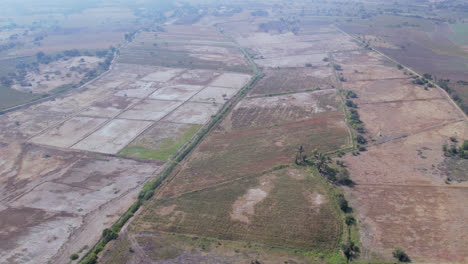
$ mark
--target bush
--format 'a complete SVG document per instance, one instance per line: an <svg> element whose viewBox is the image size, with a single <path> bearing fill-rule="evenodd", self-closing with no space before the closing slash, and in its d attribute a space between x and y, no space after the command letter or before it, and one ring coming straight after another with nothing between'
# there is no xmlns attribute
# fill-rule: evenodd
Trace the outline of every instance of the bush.
<svg viewBox="0 0 468 264"><path fill-rule="evenodd" d="M403 69L403 66L400 64L398 64L397 67L400 71L401 70Z"/></svg>
<svg viewBox="0 0 468 264"><path fill-rule="evenodd" d="M97 262L97 255L95 253L91 253L89 254L83 259L78 263L82 264L96 264Z"/></svg>
<svg viewBox="0 0 468 264"><path fill-rule="evenodd" d="M393 255L398 261L403 262L411 262L411 261L408 255L400 248L396 248L392 253Z"/></svg>
<svg viewBox="0 0 468 264"><path fill-rule="evenodd" d="M79 255L75 253L71 255L70 258L71 260L75 260L79 258Z"/></svg>

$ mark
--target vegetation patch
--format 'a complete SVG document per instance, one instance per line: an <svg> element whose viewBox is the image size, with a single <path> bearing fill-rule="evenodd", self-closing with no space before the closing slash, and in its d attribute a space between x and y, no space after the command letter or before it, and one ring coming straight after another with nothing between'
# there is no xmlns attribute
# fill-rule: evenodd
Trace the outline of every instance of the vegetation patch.
<svg viewBox="0 0 468 264"><path fill-rule="evenodd" d="M153 135L151 129L149 134L145 132L141 137L145 137L143 138L138 138L128 146L121 151L120 155L136 158L157 160L166 161L180 149L202 126L196 124L181 128L181 131L177 131L179 135L176 135L175 139L171 138L164 138L155 142L150 142L150 144L138 145L140 143L146 143L144 139L150 137L150 139L155 139L152 137L157 137L157 135Z"/></svg>

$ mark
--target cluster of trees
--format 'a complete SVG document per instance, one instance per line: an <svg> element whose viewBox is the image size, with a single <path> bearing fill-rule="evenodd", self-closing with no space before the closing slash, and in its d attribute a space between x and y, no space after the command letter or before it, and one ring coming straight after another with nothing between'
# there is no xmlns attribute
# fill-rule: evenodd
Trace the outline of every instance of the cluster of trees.
<svg viewBox="0 0 468 264"><path fill-rule="evenodd" d="M450 79L439 79L438 81L437 79L437 84L448 93L451 97L460 107L464 112L468 114L468 105L464 103L462 99L459 96L456 91L449 87L450 81ZM464 81L458 81L457 84L463 84L466 82Z"/></svg>
<svg viewBox="0 0 468 264"><path fill-rule="evenodd" d="M353 108L349 108L348 111L348 122L357 132L361 133L365 133L365 129L363 123L360 119L360 116L357 110Z"/></svg>
<svg viewBox="0 0 468 264"><path fill-rule="evenodd" d="M332 159L328 156L322 153L315 149L310 156L306 155L303 146L300 146L297 150L295 160L296 165L307 165L316 167L320 174L326 178L330 181L336 184L350 186L354 185L353 181L350 178L349 172L345 167L344 163L340 161L336 161L336 166L330 166Z"/></svg>
<svg viewBox="0 0 468 264"><path fill-rule="evenodd" d="M451 140L451 144L444 144L443 147L444 155L448 157L455 157L457 156L464 159L468 159L468 140L464 140L464 141L461 146L458 146L456 138L452 137L449 139Z"/></svg>

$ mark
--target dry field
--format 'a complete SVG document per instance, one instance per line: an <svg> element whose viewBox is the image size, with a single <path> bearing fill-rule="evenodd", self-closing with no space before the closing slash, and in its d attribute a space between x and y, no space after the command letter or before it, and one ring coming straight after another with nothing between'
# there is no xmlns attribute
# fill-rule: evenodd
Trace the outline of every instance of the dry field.
<svg viewBox="0 0 468 264"><path fill-rule="evenodd" d="M1 184L0 207L0 235L3 242L0 246L0 263L67 263L72 253L78 252L85 246L91 247L100 238L101 230L113 224L135 199L142 185L162 168L167 160L185 143L231 98L248 82L251 76L244 73L227 72L220 70L157 67L145 64L133 64L115 63L109 72L70 94L12 112L0 115L0 180ZM80 64L79 57L71 62Z"/></svg>
<svg viewBox="0 0 468 264"><path fill-rule="evenodd" d="M414 262L447 263L463 263L468 261L466 249L468 232L463 228L468 212L466 205L467 184L446 181L448 175L444 168L445 160L441 146L452 137L462 140L468 137L468 125L462 113L449 102L442 92L433 87L425 91L421 86L415 85L400 71L382 56L369 51L337 53L333 55L342 67L344 75L347 81L342 83L343 88L354 91L358 97L355 101L358 105L358 110L370 138L374 139L368 150L357 156L346 155L343 159L350 170L352 179L358 184L354 187L346 190L359 219L363 249L361 256L365 258L372 258L375 254L390 260L392 250L397 247L403 248Z"/></svg>

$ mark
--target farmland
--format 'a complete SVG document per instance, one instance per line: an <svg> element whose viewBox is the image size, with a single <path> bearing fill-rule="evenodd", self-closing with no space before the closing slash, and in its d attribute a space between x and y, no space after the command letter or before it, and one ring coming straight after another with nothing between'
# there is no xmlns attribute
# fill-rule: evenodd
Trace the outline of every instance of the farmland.
<svg viewBox="0 0 468 264"><path fill-rule="evenodd" d="M274 169L275 165L292 163L296 148L301 145L309 151L316 149L325 152L334 151L351 146L350 135L345 123L342 103L335 88L338 84L333 71L323 60L327 55L327 50L318 49L315 53L317 58L316 66L311 67L286 59L286 68L277 70L275 63L270 63L269 59L255 59L267 74L259 82L255 83L245 97L236 103L233 107L181 164L175 167L168 180L142 210L129 227L124 237L110 244L110 249L101 254L105 263L117 261L116 257L124 259L161 261L168 258L174 261L207 261L239 263L255 255L262 261L273 261L273 256L288 261L321 261L314 253L319 253L330 258L339 258L336 254L341 234L342 224L333 193L336 191L313 169L293 166L285 168ZM272 62L282 56L283 52L274 53L258 50L258 56L270 57ZM122 245L131 245L139 252L131 256L122 251ZM210 85L224 85L232 81L219 78ZM255 26L247 39L256 39L256 34L263 37L264 33L255 33ZM296 46L302 50L307 43L298 38ZM250 249L242 246L245 256L235 248L246 244L254 246ZM189 243L190 237L196 237L201 243ZM171 241L169 246L155 241L159 240ZM247 47L253 50L259 45L255 43ZM314 219L308 225L303 224L306 219ZM273 78L281 78L283 82L278 84ZM297 85L287 81L296 78ZM225 30L235 26L224 24ZM270 38L265 38L263 44L269 43ZM269 246L278 249L272 250L265 251ZM236 31L227 30L235 37ZM238 77L232 80L242 80Z"/></svg>
<svg viewBox="0 0 468 264"><path fill-rule="evenodd" d="M0 263L66 263L71 264L118 263L321 263L468 263L466 221L468 217L468 161L467 72L466 18L468 7L463 1L318 1L242 1L221 4L216 1L118 1L78 1L74 3L27 3L8 1L0 12L0 67L0 132Z"/></svg>

